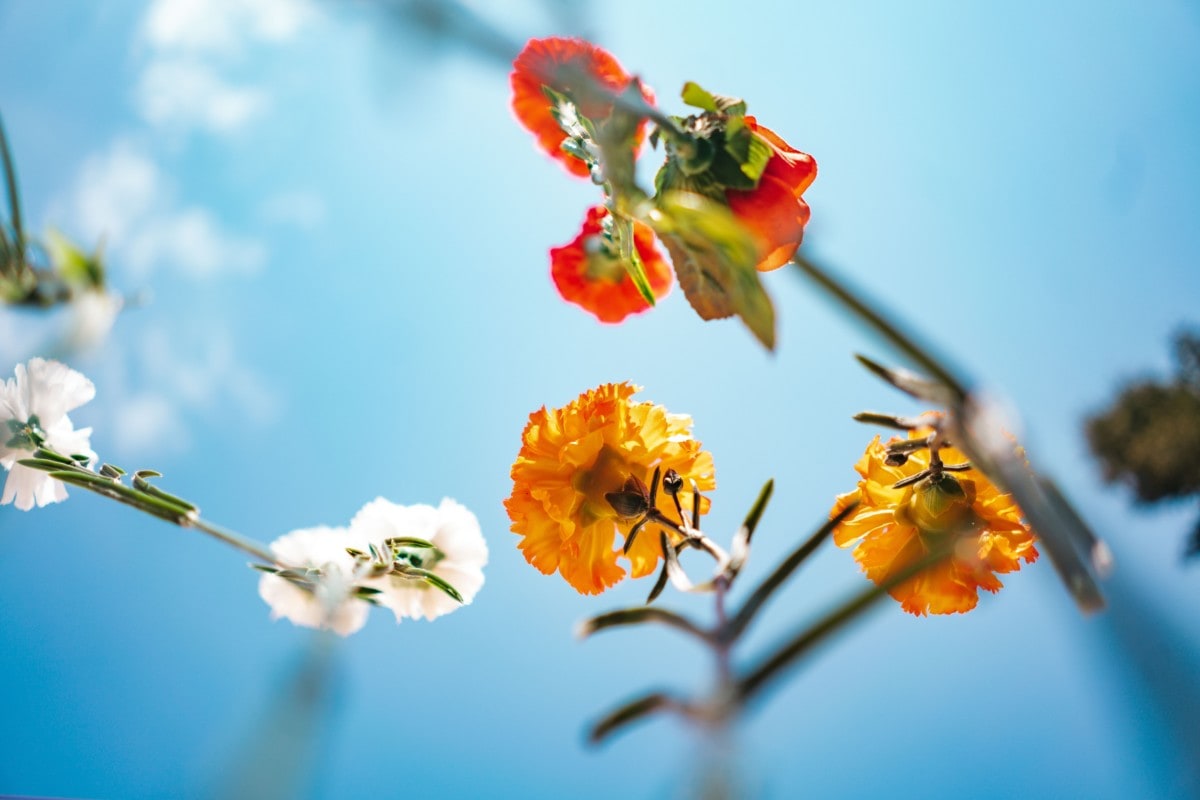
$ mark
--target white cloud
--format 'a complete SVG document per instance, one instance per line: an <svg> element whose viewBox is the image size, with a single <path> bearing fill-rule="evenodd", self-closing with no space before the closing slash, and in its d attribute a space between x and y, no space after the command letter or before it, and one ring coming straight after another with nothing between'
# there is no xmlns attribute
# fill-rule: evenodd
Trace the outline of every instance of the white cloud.
<svg viewBox="0 0 1200 800"><path fill-rule="evenodd" d="M258 89L233 86L225 81L209 66L201 62L184 59L153 61L143 73L137 87L136 102L142 117L153 125L186 129L203 128L215 133L225 133L237 130L266 107L267 95Z"/></svg>
<svg viewBox="0 0 1200 800"><path fill-rule="evenodd" d="M275 417L279 404L277 397L254 372L243 366L238 360L233 339L226 331L207 329L199 346L186 353L170 346L164 331L152 331L141 339L140 357L144 370L154 383L170 393L182 406L199 411L214 409L221 400L231 400L251 422L266 423Z"/></svg>
<svg viewBox="0 0 1200 800"><path fill-rule="evenodd" d="M267 223L293 225L303 229L312 229L324 222L326 215L326 206L322 197L315 192L301 190L277 194L267 199L259 208L259 214Z"/></svg>
<svg viewBox="0 0 1200 800"><path fill-rule="evenodd" d="M170 268L196 278L205 278L220 274L253 272L266 262L267 250L261 242L226 232L210 211L198 206L179 207L174 201L171 187L155 163L129 141L117 141L108 152L92 157L84 164L70 201L75 221L82 236L88 241L104 240L110 244L107 250L109 262L118 268L126 268L142 280L157 268Z"/></svg>
<svg viewBox="0 0 1200 800"><path fill-rule="evenodd" d="M118 141L107 155L90 157L85 163L77 180L73 198L75 217L84 235L92 240L107 237L119 242L127 236L132 223L148 214L160 199L161 189L161 178L155 164L127 143Z"/></svg>
<svg viewBox="0 0 1200 800"><path fill-rule="evenodd" d="M192 277L201 279L224 273L249 273L257 271L267 259L267 250L262 243L224 233L210 211L197 207L190 207L170 213L159 214L146 220L145 226L134 235L122 249L132 270L145 275L158 266L172 266Z"/></svg>
<svg viewBox="0 0 1200 800"><path fill-rule="evenodd" d="M292 38L318 15L315 4L309 0L155 0L144 18L142 33L145 40L156 49L216 53L237 51L248 41L282 42Z"/></svg>
<svg viewBox="0 0 1200 800"><path fill-rule="evenodd" d="M291 40L319 17L314 0L154 0L143 18L136 46L149 51L149 58L136 88L136 105L143 118L152 125L170 127L182 130L205 129L213 133L228 133L243 126L266 107L268 96L262 88L237 84L222 74L220 67L239 57L253 44L281 44Z"/></svg>
<svg viewBox="0 0 1200 800"><path fill-rule="evenodd" d="M121 399L112 419L113 430L111 438L117 445L118 452L126 457L146 455L160 455L165 452L177 452L186 448L188 441L186 428L174 404L167 397L157 394L143 393Z"/></svg>

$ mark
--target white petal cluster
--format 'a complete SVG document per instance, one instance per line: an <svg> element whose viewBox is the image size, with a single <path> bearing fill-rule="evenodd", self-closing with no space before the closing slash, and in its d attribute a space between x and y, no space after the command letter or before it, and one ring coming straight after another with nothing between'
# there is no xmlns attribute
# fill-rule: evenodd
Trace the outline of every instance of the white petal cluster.
<svg viewBox="0 0 1200 800"><path fill-rule="evenodd" d="M488 550L477 519L468 509L451 499L444 499L437 508L426 505L401 506L378 497L363 507L353 519L350 528L352 533L381 549L387 539L397 537L415 537L432 542L436 551L428 567L430 571L453 586L463 598L462 603L424 582L397 575L386 575L370 584L382 591L378 602L391 610L399 621L406 617L433 619L470 603L484 583L483 569L488 559Z"/></svg>
<svg viewBox="0 0 1200 800"><path fill-rule="evenodd" d="M273 619L283 617L300 626L329 629L345 637L364 626L370 605L358 592L359 587L372 591L372 601L392 611L398 622L405 618L433 619L471 602L484 583L483 569L489 554L477 518L463 506L447 498L437 508L427 505L402 506L380 498L365 505L353 518L348 528L320 527L293 531L270 544L278 566L289 571L286 575L263 574L259 587L260 596L271 607ZM348 552L393 554L389 539L412 538L428 541L433 547L406 548L412 563L446 581L462 596L462 603L416 576L380 573L365 556L357 559Z"/></svg>
<svg viewBox="0 0 1200 800"><path fill-rule="evenodd" d="M28 363L15 366L15 377L0 383L0 465L9 471L0 500L0 505L14 503L19 510L27 510L63 500L67 495L65 485L42 472L17 464L17 460L29 457L35 447L17 434L18 430L35 421L50 448L66 455L84 455L94 461L95 454L90 447L91 428L76 430L68 416L69 412L94 398L96 388L85 376L56 361L33 358Z"/></svg>
<svg viewBox="0 0 1200 800"><path fill-rule="evenodd" d="M368 603L353 596L355 560L346 550L353 545L345 528L317 527L293 531L275 540L270 547L279 565L294 571L312 570L310 589L280 575L264 574L260 580L259 594L272 610L272 619L286 618L297 625L314 628L327 628L345 637L357 631L365 624L369 609Z"/></svg>

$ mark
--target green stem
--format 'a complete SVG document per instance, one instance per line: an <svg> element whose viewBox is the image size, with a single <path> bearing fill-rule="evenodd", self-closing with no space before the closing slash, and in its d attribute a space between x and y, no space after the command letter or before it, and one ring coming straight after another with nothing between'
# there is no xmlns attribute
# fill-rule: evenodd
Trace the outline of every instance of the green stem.
<svg viewBox="0 0 1200 800"><path fill-rule="evenodd" d="M955 394L958 401L965 399L967 394L964 381L958 379L942 363L920 346L882 313L874 308L857 294L827 271L804 256L796 255L792 262L844 305L851 312L869 325L922 368Z"/></svg>
<svg viewBox="0 0 1200 800"><path fill-rule="evenodd" d="M182 526L194 528L247 554L268 563L278 563L277 559L268 549L258 542L200 518L196 518Z"/></svg>
<svg viewBox="0 0 1200 800"><path fill-rule="evenodd" d="M265 563L278 564L276 557L261 543L200 518L194 505L141 481L145 488L130 487L113 478L93 472L49 449L43 448L35 452L35 457L18 461L21 465L45 472L52 478L124 504L180 527L198 530Z"/></svg>
<svg viewBox="0 0 1200 800"><path fill-rule="evenodd" d="M9 202L14 236L14 247L18 269L25 269L26 262L25 242L16 173L2 119L0 117L0 158L3 162L7 194Z"/></svg>

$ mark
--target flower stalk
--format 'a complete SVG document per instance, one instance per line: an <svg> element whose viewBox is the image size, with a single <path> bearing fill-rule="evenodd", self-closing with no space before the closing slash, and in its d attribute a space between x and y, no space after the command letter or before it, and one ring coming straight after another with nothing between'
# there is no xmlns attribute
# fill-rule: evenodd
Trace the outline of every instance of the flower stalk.
<svg viewBox="0 0 1200 800"><path fill-rule="evenodd" d="M784 559L751 593L735 612L728 608L729 595L749 551L749 543L762 517L774 485L768 481L735 537L735 551L742 550L738 558L729 555L681 514L681 523L658 511L646 511L646 518L663 529L660 536L666 562L658 583L665 585L669 573L672 584L684 591L707 591L713 595L713 623L708 628L678 613L648 606L613 611L582 622L577 632L584 638L603 630L647 623L659 624L682 631L711 651L715 675L709 695L699 698L686 698L664 690L644 694L614 709L592 725L588 739L596 744L635 722L661 712L670 712L717 732L727 729L752 699L816 645L855 622L898 582L934 565L948 556L946 550L938 551L882 586L870 587L834 609L763 657L755 667L739 671L734 661L734 649L769 599L855 509L851 504L828 521ZM679 553L690 548L699 549L713 558L717 565L711 580L693 585L678 562ZM654 482L669 494L679 492L675 477L669 475ZM672 545L668 531L684 537ZM648 602L652 602L661 588L657 585ZM700 502L693 500L692 508L700 508Z"/></svg>
<svg viewBox="0 0 1200 800"><path fill-rule="evenodd" d="M102 464L97 472L88 469L87 464L74 457L63 455L43 445L35 450L32 458L18 460L20 465L47 473L49 477L111 499L183 528L195 529L266 564L274 564L278 561L263 544L199 517L199 508L192 503L160 489L149 482L148 478L161 476L156 471L141 470L134 473L130 485L121 482L127 472L110 464Z"/></svg>

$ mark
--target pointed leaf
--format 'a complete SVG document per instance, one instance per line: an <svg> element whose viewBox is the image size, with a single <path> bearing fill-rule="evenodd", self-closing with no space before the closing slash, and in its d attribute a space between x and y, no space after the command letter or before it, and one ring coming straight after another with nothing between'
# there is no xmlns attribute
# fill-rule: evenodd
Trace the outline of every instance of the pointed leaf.
<svg viewBox="0 0 1200 800"><path fill-rule="evenodd" d="M753 238L726 207L700 195L688 192L670 192L657 198L657 207L647 215L647 220L668 250L680 284L689 302L703 320L719 319L737 314L765 347L773 350L775 342L775 315L771 301L764 289L756 269L757 249Z"/></svg>
<svg viewBox="0 0 1200 800"><path fill-rule="evenodd" d="M731 642L737 639L746 629L759 611L776 590L780 588L795 571L833 532L857 507L857 503L851 503L835 516L824 523L821 527L786 558L751 594L736 614L732 617L721 635L725 641Z"/></svg>
<svg viewBox="0 0 1200 800"><path fill-rule="evenodd" d="M650 307L654 307L657 301L645 270L644 264L635 244L635 236L633 220L621 215L612 214L612 236L618 242L621 261L640 294Z"/></svg>
<svg viewBox="0 0 1200 800"><path fill-rule="evenodd" d="M913 337L903 332L897 323L887 318L883 312L873 307L857 293L806 256L798 254L793 260L798 267L843 305L849 311L872 328L913 361L917 366L943 385L956 402L961 402L967 395L967 383L926 349L918 345Z"/></svg>
<svg viewBox="0 0 1200 800"><path fill-rule="evenodd" d="M840 630L885 597L892 589L923 571L932 567L950 555L950 551L943 548L935 551L878 586L872 586L853 597L792 638L738 681L736 687L737 697L742 704L750 701L771 681L835 632Z"/></svg>
<svg viewBox="0 0 1200 800"><path fill-rule="evenodd" d="M631 701L614 710L592 726L588 737L590 743L597 744L613 733L631 723L657 712L681 708L681 704L664 693L656 692Z"/></svg>
<svg viewBox="0 0 1200 800"><path fill-rule="evenodd" d="M651 622L665 625L690 634L705 641L710 639L709 634L689 619L668 610L648 607L638 607L606 613L584 621L577 627L576 633L581 638L586 638L597 632L611 628L635 625Z"/></svg>
<svg viewBox="0 0 1200 800"><path fill-rule="evenodd" d="M7 137L2 120L0 118L0 160L4 168L6 190L11 217L11 226L13 231L15 252L18 263L23 265L25 261L25 241L17 177Z"/></svg>
<svg viewBox="0 0 1200 800"><path fill-rule="evenodd" d="M681 98L684 103L692 107L711 112L718 112L719 108L715 97L696 83L688 80L684 85L681 94Z"/></svg>
<svg viewBox="0 0 1200 800"><path fill-rule="evenodd" d="M731 545L731 553L729 571L731 580L737 575L749 555L751 540L754 532L764 512L773 492L774 485L773 478L765 484L743 523L736 534Z"/></svg>
<svg viewBox="0 0 1200 800"><path fill-rule="evenodd" d="M398 574L405 577L422 580L429 585L438 589L460 603L464 602L463 597L452 585L443 578L428 570L401 564L398 564L393 570L393 574Z"/></svg>

